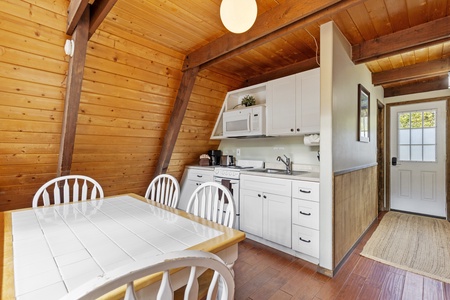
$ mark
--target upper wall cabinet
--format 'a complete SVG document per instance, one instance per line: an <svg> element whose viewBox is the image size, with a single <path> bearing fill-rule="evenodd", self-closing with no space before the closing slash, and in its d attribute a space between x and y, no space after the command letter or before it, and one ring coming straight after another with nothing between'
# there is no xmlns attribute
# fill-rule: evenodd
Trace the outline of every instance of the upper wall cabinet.
<svg viewBox="0 0 450 300"><path fill-rule="evenodd" d="M301 135L320 132L320 68L311 70L267 82L266 92L267 100L267 119L266 134L273 136Z"/></svg>
<svg viewBox="0 0 450 300"><path fill-rule="evenodd" d="M252 86L228 92L211 136L211 139L222 139L227 138L223 131L224 126L223 117L224 113L229 112L235 111L237 113L228 113L228 115L238 115L238 111L246 108L242 103L243 98L248 95L255 97L255 105L264 106L264 112L265 114L266 96L266 83L263 83ZM254 125L249 123L249 127ZM252 130L253 134L256 130Z"/></svg>

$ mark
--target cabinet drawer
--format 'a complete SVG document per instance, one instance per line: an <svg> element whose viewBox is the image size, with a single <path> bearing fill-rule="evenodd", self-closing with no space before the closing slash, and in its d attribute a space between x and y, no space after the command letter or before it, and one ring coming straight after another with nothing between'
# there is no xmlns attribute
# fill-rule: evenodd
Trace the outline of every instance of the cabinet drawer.
<svg viewBox="0 0 450 300"><path fill-rule="evenodd" d="M242 174L240 178L240 187L245 189L274 194L282 196L286 196L291 197L291 182L290 180L274 178L271 177L257 176Z"/></svg>
<svg viewBox="0 0 450 300"><path fill-rule="evenodd" d="M319 203L311 201L303 200L294 198L292 201L292 222L295 224L307 227L314 229L319 230Z"/></svg>
<svg viewBox="0 0 450 300"><path fill-rule="evenodd" d="M214 174L212 170L202 170L194 169L190 169L189 168L187 180L192 180L204 182L210 182L214 181L213 177L213 173Z"/></svg>
<svg viewBox="0 0 450 300"><path fill-rule="evenodd" d="M314 201L319 201L319 183L315 182L301 181L293 181L292 184L292 197L302 199Z"/></svg>
<svg viewBox="0 0 450 300"><path fill-rule="evenodd" d="M293 225L292 232L292 246L293 250L297 251L316 258L319 258L319 231L296 225Z"/></svg>

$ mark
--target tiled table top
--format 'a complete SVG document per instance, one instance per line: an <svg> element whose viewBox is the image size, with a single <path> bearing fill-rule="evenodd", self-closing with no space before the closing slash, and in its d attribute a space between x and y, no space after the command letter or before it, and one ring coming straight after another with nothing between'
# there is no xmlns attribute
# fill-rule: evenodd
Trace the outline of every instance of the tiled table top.
<svg viewBox="0 0 450 300"><path fill-rule="evenodd" d="M89 280L117 267L142 258L167 252L186 249L224 234L223 232L201 224L169 211L136 199L128 195L124 195L106 199L11 212L12 229L15 295L17 299L57 299L71 290Z"/></svg>

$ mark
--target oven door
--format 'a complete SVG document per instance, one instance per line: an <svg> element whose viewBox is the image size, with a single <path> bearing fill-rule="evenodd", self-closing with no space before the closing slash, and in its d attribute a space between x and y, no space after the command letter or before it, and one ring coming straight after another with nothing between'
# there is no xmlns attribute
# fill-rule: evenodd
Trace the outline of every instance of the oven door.
<svg viewBox="0 0 450 300"><path fill-rule="evenodd" d="M214 177L214 181L219 183L223 185L228 188L233 196L233 198L235 205L235 220L233 228L239 230L240 226L240 217L239 219L240 213L239 190L239 180L234 179L230 179L218 177Z"/></svg>

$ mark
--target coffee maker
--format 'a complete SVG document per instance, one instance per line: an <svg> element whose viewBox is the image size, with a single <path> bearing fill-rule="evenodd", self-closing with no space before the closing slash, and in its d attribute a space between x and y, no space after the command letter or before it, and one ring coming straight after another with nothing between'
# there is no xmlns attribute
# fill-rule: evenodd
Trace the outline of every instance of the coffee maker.
<svg viewBox="0 0 450 300"><path fill-rule="evenodd" d="M208 154L210 158L210 164L211 166L220 165L220 160L222 155L222 151L220 150L210 150L209 149Z"/></svg>

